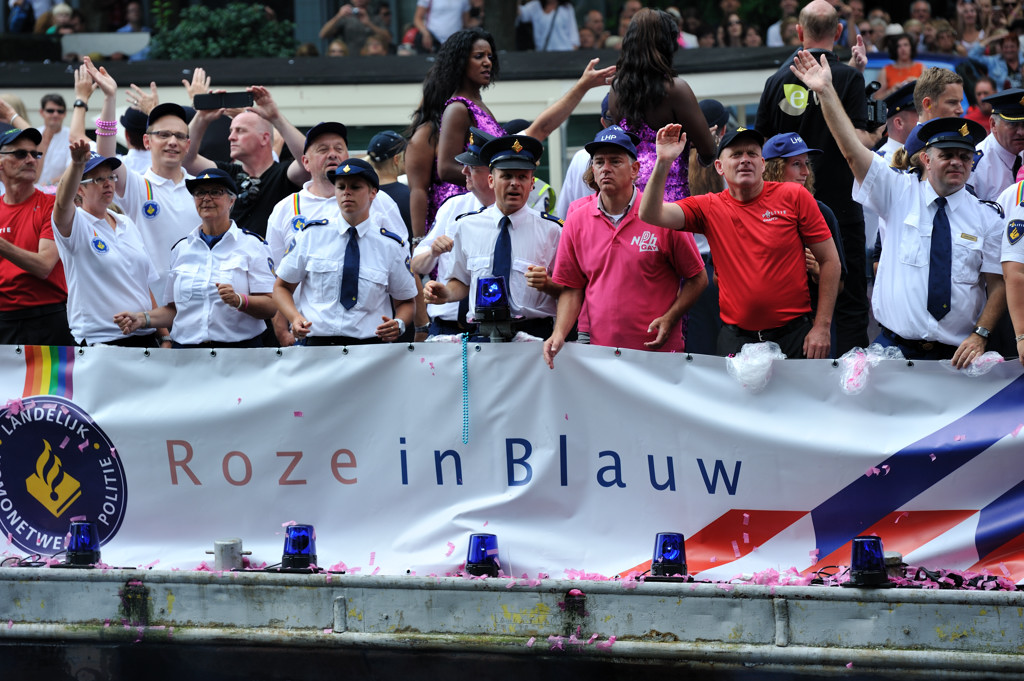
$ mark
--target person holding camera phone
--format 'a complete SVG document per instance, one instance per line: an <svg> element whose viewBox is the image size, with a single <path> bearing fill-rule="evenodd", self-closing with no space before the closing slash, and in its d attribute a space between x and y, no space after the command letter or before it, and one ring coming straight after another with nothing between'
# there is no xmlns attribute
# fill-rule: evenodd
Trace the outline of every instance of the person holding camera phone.
<svg viewBox="0 0 1024 681"><path fill-rule="evenodd" d="M351 0L351 2L342 5L336 14L321 27L319 37L324 40L340 38L347 44L350 54L358 55L369 37L374 36L378 38L386 45L390 45L393 41L389 31L373 22L368 10L368 0Z"/></svg>

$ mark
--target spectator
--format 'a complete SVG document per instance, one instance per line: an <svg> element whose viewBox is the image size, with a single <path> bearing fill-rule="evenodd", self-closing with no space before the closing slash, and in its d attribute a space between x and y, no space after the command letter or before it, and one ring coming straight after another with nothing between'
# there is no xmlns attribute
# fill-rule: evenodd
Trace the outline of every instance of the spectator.
<svg viewBox="0 0 1024 681"><path fill-rule="evenodd" d="M45 12L36 14L37 19L34 29L34 33L54 33L59 24L70 21L73 11L71 7L66 3L61 2L54 4Z"/></svg>
<svg viewBox="0 0 1024 681"><path fill-rule="evenodd" d="M917 52L912 40L908 35L903 34L896 36L890 36L886 42L888 54L893 63L885 65L878 75L878 80L881 87L875 94L875 99L883 99L903 83L920 77L924 68L924 64L916 60Z"/></svg>
<svg viewBox="0 0 1024 681"><path fill-rule="evenodd" d="M333 39L328 46L327 56L334 57L341 57L348 56L348 48L345 42L340 39Z"/></svg>
<svg viewBox="0 0 1024 681"><path fill-rule="evenodd" d="M870 22L864 19L858 26L858 33L863 39L865 49L867 53L874 53L878 51L874 41L874 29Z"/></svg>
<svg viewBox="0 0 1024 681"><path fill-rule="evenodd" d="M119 158L127 169L139 174L145 173L151 167L151 156L149 150L145 147L144 136L148 121L148 115L131 105L122 115L120 119L128 149L127 154Z"/></svg>
<svg viewBox="0 0 1024 681"><path fill-rule="evenodd" d="M431 53L439 51L440 47L450 36L467 27L469 19L470 5L469 0L417 0L413 23L418 32L418 46L423 52Z"/></svg>
<svg viewBox="0 0 1024 681"><path fill-rule="evenodd" d="M832 209L838 220L848 267L847 280L835 304L837 357L854 347L867 347L868 308L865 255L865 225L861 206L851 199L853 176L825 123L820 106L793 74L787 62L767 81L759 104L755 128L763 134L798 133L809 145L823 151L812 161L819 183L818 198ZM843 102L858 129L865 131L868 125L864 78L856 69L840 63L832 50L840 29L838 16L833 6L824 0L814 0L801 10L799 27L804 49L810 50L816 60L824 56L828 60ZM861 136L867 142L866 132Z"/></svg>
<svg viewBox="0 0 1024 681"><path fill-rule="evenodd" d="M619 19L617 25L617 34L620 38L624 38L628 29L630 23L633 17L639 10L643 8L643 3L639 0L625 0L619 15Z"/></svg>
<svg viewBox="0 0 1024 681"><path fill-rule="evenodd" d="M902 24L904 31L902 31L911 38L912 42L915 47L921 43L924 27L922 23L914 19L910 19Z"/></svg>
<svg viewBox="0 0 1024 681"><path fill-rule="evenodd" d="M319 51L315 44L310 42L306 42L299 45L296 50L295 55L297 57L319 57Z"/></svg>
<svg viewBox="0 0 1024 681"><path fill-rule="evenodd" d="M910 11L911 17L926 24L932 17L931 4L926 0L916 0L910 4Z"/></svg>
<svg viewBox="0 0 1024 681"><path fill-rule="evenodd" d="M718 47L744 47L744 42L745 26L739 15L735 13L727 14L718 29Z"/></svg>
<svg viewBox="0 0 1024 681"><path fill-rule="evenodd" d="M579 48L579 37L575 9L571 0L532 0L519 7L519 21L532 23L535 48L538 51L569 51Z"/></svg>
<svg viewBox="0 0 1024 681"><path fill-rule="evenodd" d="M369 36L364 43L364 45L360 53L361 56L383 56L387 55L387 46L385 42L377 36Z"/></svg>
<svg viewBox="0 0 1024 681"><path fill-rule="evenodd" d="M173 348L245 348L262 347L261 335L265 329L265 321L277 312L272 295L274 280L273 265L267 243L253 233L241 231L230 217L231 206L237 195L237 188L228 173L212 168L184 182L193 198L200 224L172 246L170 257L170 277L162 294L163 305L135 313L122 312L113 319L125 336L150 327L169 328ZM209 283L197 287L197 282Z"/></svg>
<svg viewBox="0 0 1024 681"><path fill-rule="evenodd" d="M141 3L134 0L129 2L125 6L125 18L127 22L125 25L117 29L117 32L150 32L149 27L145 26L143 22L143 13Z"/></svg>
<svg viewBox="0 0 1024 681"><path fill-rule="evenodd" d="M966 56L967 50L957 41L957 35L951 23L944 19L935 19L931 21L935 25L936 31L934 53L942 55L953 56Z"/></svg>
<svg viewBox="0 0 1024 681"><path fill-rule="evenodd" d="M780 30L782 37L784 46L800 47L801 43L798 27L799 23L798 19L794 17L788 17L782 20L782 24Z"/></svg>
<svg viewBox="0 0 1024 681"><path fill-rule="evenodd" d="M977 4L971 0L958 0L956 7L957 17L956 30L960 39L960 43L966 50L970 50L981 43L985 36L980 17Z"/></svg>
<svg viewBox="0 0 1024 681"><path fill-rule="evenodd" d="M874 29L872 35L875 45L876 51L886 52L886 40L888 36L889 23L884 18L877 16L868 19Z"/></svg>
<svg viewBox="0 0 1024 681"><path fill-rule="evenodd" d="M983 126L987 132L991 132L991 123L992 107L991 103L985 101L985 99L995 94L996 90L995 80L988 76L981 76L975 83L973 95L974 104L970 105L964 117L974 121Z"/></svg>
<svg viewBox="0 0 1024 681"><path fill-rule="evenodd" d="M698 40L695 34L685 31L682 15L678 8L671 6L664 10L675 19L679 30L679 43L682 48L687 49L693 49L698 47Z"/></svg>
<svg viewBox="0 0 1024 681"><path fill-rule="evenodd" d="M610 34L605 25L604 15L598 10L590 10L585 16L584 26L592 31L595 36L595 48L600 49L604 47L604 42Z"/></svg>
<svg viewBox="0 0 1024 681"><path fill-rule="evenodd" d="M753 24L748 24L745 29L745 34L743 43L744 47L760 47L764 46L764 42L759 25Z"/></svg>
<svg viewBox="0 0 1024 681"><path fill-rule="evenodd" d="M4 193L0 200L0 222L4 227L0 232L0 344L17 345L74 345L68 324L66 304L67 298L64 270L54 239L51 215L54 203L54 197L44 194L34 187L38 173L40 133L34 128L11 127L8 122L14 111L4 102L0 102L0 117L3 121L3 130L0 134L0 182L4 187Z"/></svg>
<svg viewBox="0 0 1024 681"><path fill-rule="evenodd" d="M787 44L784 40L782 34L782 24L785 19L791 17L796 19L799 8L799 4L798 0L779 0L779 8L781 15L779 20L769 26L767 32L766 44L770 47L779 47Z"/></svg>
<svg viewBox="0 0 1024 681"><path fill-rule="evenodd" d="M481 27L485 24L485 0L470 0L470 7L465 24L464 28Z"/></svg>
<svg viewBox="0 0 1024 681"><path fill-rule="evenodd" d="M697 30L698 47L706 49L717 47L717 29L709 24L702 24Z"/></svg>
<svg viewBox="0 0 1024 681"><path fill-rule="evenodd" d="M705 22L703 18L696 8L692 7L684 7L681 12L682 18L682 25L680 30L696 35L701 27Z"/></svg>
<svg viewBox="0 0 1024 681"><path fill-rule="evenodd" d="M54 93L43 95L40 105L40 115L45 123L39 130L43 136L38 148L44 155L39 178L37 184L41 186L54 186L70 162L69 141L69 129L63 126L67 110L65 101L61 95Z"/></svg>
<svg viewBox="0 0 1024 681"><path fill-rule="evenodd" d="M598 46L597 37L591 29L585 26L579 29L579 49L586 50L597 49Z"/></svg>
<svg viewBox="0 0 1024 681"><path fill-rule="evenodd" d="M11 33L32 33L38 19L49 12L55 3L51 0L9 0L8 28Z"/></svg>
<svg viewBox="0 0 1024 681"><path fill-rule="evenodd" d="M399 176L405 174L404 151L407 143L403 137L394 131L387 130L374 136L370 141L367 152L370 162L379 178L380 191L391 197L397 205L406 228L407 238L412 239L412 229L409 209L410 191L407 185L399 181Z"/></svg>
<svg viewBox="0 0 1024 681"><path fill-rule="evenodd" d="M987 67L988 74L996 83L998 90L1022 87L1021 65L1024 60L1017 31L1010 31L991 35L982 41L982 45L977 46L970 51L968 55L971 59L981 62ZM998 54L990 55L985 54L986 44L990 46L994 44L999 50Z"/></svg>
<svg viewBox="0 0 1024 681"><path fill-rule="evenodd" d="M1021 154L1024 150L1024 106L1020 103L1024 95L1024 89L1011 89L989 97L986 103L992 108L991 123L991 133L978 146L979 155L974 161L971 176L975 196L982 200L995 201L1004 189L1017 181L1016 176L1022 165Z"/></svg>
<svg viewBox="0 0 1024 681"><path fill-rule="evenodd" d="M352 52L360 53L367 38L372 35L377 36L386 47L391 41L390 31L375 24L368 11L368 0L353 0L341 6L335 16L328 20L320 29L319 36L322 40L332 39L336 36L344 40Z"/></svg>

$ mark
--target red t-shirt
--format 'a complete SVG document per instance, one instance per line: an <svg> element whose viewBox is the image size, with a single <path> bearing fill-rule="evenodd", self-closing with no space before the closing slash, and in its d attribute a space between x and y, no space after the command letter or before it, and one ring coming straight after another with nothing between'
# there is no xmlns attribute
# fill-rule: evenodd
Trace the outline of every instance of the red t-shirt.
<svg viewBox="0 0 1024 681"><path fill-rule="evenodd" d="M831 239L831 235L814 198L803 186L796 183L765 182L763 192L754 200L744 203L733 198L728 191L686 198L676 202L684 211L687 230L706 234L719 280L720 308L722 321L749 330L774 329L811 310L804 254L804 246Z"/></svg>
<svg viewBox="0 0 1024 681"><path fill-rule="evenodd" d="M67 302L67 292L63 264L59 259L48 277L42 280L32 275L0 256L0 311L10 311L30 307ZM36 190L27 201L14 205L7 205L0 196L0 237L20 248L34 253L38 251L40 239L54 240L51 218L55 198Z"/></svg>

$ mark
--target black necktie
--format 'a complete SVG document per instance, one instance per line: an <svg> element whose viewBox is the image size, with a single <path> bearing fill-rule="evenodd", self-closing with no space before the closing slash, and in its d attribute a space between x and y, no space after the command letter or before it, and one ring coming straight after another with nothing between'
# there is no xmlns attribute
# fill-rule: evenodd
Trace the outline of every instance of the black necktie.
<svg viewBox="0 0 1024 681"><path fill-rule="evenodd" d="M492 274L496 277L500 276L504 277L507 289L510 286L512 253L510 232L511 222L507 216L503 216L499 222L500 232L495 243Z"/></svg>
<svg viewBox="0 0 1024 681"><path fill-rule="evenodd" d="M1012 168L1012 175L1011 182L1016 184L1017 180L1017 175L1024 161L1019 154L1015 156L1014 162Z"/></svg>
<svg viewBox="0 0 1024 681"><path fill-rule="evenodd" d="M358 236L355 228L351 226L348 230L349 239L344 258L340 300L341 304L347 309L351 309L357 302L358 294L359 256Z"/></svg>
<svg viewBox="0 0 1024 681"><path fill-rule="evenodd" d="M951 299L951 229L946 210L947 199L943 197L935 199L936 211L933 221L930 252L928 286L927 309L936 320L940 320L949 312Z"/></svg>

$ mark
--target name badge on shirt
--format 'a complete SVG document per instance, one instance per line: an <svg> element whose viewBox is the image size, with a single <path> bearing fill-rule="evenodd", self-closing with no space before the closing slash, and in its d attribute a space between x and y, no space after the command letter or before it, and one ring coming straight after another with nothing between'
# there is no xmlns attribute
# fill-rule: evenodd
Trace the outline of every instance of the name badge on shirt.
<svg viewBox="0 0 1024 681"><path fill-rule="evenodd" d="M978 238L977 236L972 235L964 233L961 233L959 238L969 241L973 242L977 242Z"/></svg>

